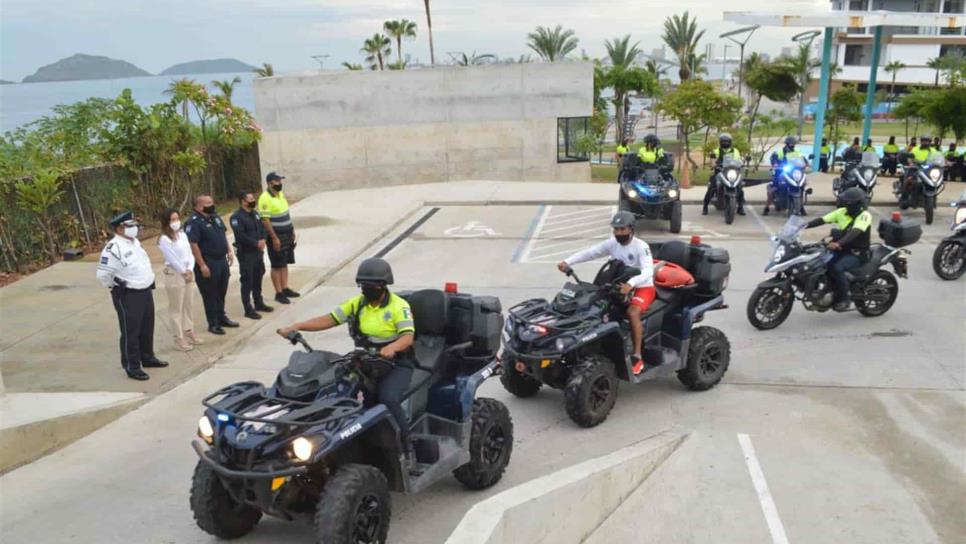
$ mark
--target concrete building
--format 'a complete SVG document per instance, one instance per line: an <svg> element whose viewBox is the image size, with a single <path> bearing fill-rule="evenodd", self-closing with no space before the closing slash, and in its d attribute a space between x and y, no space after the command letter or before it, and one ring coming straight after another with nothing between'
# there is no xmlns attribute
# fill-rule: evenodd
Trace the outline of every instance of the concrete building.
<svg viewBox="0 0 966 544"><path fill-rule="evenodd" d="M947 28L910 26L906 27L884 27L878 77L879 86L891 84L892 75L884 70L885 66L894 61L900 61L907 66L896 73L896 93L904 92L909 85L933 85L936 80L937 71L927 66L931 59L943 56L958 50L966 55L966 27ZM857 84L859 91L865 92L871 63L873 38L871 29L859 27L840 28L834 43L833 59L843 71L834 78L833 89L846 82ZM881 10L908 13L938 13L962 15L966 10L966 0L831 0L832 10L837 11L864 12Z"/></svg>
<svg viewBox="0 0 966 544"><path fill-rule="evenodd" d="M441 67L402 71L320 72L255 79L254 86L256 118L264 130L260 151L263 172L280 171L290 178L286 191L296 197L321 190L460 180L590 181L590 165L574 146L587 129L593 101L593 65L587 62L561 62L463 67Z"/></svg>

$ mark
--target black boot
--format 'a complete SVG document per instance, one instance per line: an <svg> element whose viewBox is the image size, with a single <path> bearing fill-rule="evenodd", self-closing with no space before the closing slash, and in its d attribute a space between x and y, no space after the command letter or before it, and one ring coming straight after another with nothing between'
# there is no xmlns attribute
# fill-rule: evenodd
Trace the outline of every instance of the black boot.
<svg viewBox="0 0 966 544"><path fill-rule="evenodd" d="M763 215L768 216L770 212L770 208L767 206L766 206L763 211Z"/></svg>
<svg viewBox="0 0 966 544"><path fill-rule="evenodd" d="M702 210L702 214L703 216L707 216L709 212L708 211L708 206L706 205L704 205Z"/></svg>

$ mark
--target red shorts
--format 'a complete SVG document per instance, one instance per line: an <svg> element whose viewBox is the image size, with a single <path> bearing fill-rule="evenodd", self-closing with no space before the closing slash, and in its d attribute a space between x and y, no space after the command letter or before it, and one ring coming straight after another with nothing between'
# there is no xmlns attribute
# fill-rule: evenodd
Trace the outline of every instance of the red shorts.
<svg viewBox="0 0 966 544"><path fill-rule="evenodd" d="M656 288L653 286L649 286L636 289L630 302L630 304L639 308L644 312L656 298Z"/></svg>

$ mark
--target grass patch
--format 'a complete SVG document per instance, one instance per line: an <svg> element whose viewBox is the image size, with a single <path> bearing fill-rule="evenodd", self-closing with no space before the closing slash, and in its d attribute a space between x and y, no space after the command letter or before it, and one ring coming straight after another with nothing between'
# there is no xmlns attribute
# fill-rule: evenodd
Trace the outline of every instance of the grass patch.
<svg viewBox="0 0 966 544"><path fill-rule="evenodd" d="M616 166L591 164L592 183L616 183L617 175L618 171ZM691 186L706 186L711 175L711 170L707 168L699 168L691 177ZM680 170L676 170L674 175L678 180L682 179Z"/></svg>

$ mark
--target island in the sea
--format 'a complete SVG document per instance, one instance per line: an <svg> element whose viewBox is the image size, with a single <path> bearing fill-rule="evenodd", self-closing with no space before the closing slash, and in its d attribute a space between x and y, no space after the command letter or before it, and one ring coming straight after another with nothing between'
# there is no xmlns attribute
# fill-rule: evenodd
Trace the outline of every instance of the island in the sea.
<svg viewBox="0 0 966 544"><path fill-rule="evenodd" d="M0 85L2 85L17 84L15 83L17 82L0 79Z"/></svg>
<svg viewBox="0 0 966 544"><path fill-rule="evenodd" d="M106 79L113 79L146 76L150 76L150 73L128 62L106 57L81 54L76 54L51 64L41 67L32 75L23 78L23 83Z"/></svg>
<svg viewBox="0 0 966 544"><path fill-rule="evenodd" d="M232 73L253 72L257 67L242 62L237 59L222 59L200 60L177 64L162 71L160 75L182 75L203 74Z"/></svg>

